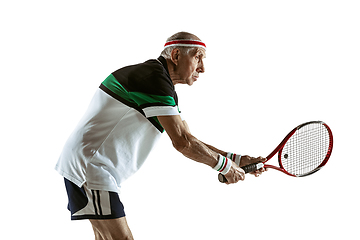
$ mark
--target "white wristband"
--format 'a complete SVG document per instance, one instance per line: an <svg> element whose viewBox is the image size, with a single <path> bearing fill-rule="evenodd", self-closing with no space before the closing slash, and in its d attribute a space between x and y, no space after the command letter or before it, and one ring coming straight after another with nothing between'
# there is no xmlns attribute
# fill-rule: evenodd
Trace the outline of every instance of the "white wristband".
<svg viewBox="0 0 360 240"><path fill-rule="evenodd" d="M218 161L217 165L212 169L214 169L224 175L228 173L230 170L232 163L233 162L229 159L219 154L218 157Z"/></svg>
<svg viewBox="0 0 360 240"><path fill-rule="evenodd" d="M240 165L241 155L236 154L229 152L227 154L227 158L228 158L235 162L238 166Z"/></svg>

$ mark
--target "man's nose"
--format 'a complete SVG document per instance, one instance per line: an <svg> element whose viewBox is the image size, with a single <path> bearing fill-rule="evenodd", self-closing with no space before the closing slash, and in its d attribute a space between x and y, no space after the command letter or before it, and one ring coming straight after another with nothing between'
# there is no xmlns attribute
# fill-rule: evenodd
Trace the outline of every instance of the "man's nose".
<svg viewBox="0 0 360 240"><path fill-rule="evenodd" d="M205 72L205 68L203 63L202 60L198 67L197 72L200 73L204 73Z"/></svg>

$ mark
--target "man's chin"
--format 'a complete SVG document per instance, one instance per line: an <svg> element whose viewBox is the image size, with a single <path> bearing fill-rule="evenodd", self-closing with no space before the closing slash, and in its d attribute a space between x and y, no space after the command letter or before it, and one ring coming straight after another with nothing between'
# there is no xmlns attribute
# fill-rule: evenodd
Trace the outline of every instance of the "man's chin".
<svg viewBox="0 0 360 240"><path fill-rule="evenodd" d="M193 83L197 81L197 78L194 77L190 79L187 81L187 83L189 86L193 85Z"/></svg>
<svg viewBox="0 0 360 240"><path fill-rule="evenodd" d="M187 81L187 85L192 86L195 81L192 80L188 80L190 81Z"/></svg>

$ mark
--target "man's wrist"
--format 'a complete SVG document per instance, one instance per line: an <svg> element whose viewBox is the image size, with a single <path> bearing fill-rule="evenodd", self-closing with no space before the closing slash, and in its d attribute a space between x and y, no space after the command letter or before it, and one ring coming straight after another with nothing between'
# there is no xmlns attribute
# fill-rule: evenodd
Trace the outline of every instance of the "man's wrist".
<svg viewBox="0 0 360 240"><path fill-rule="evenodd" d="M228 152L226 157L230 159L235 162L239 167L240 164L241 156L240 154L236 154L234 153Z"/></svg>
<svg viewBox="0 0 360 240"><path fill-rule="evenodd" d="M232 162L230 159L219 154L218 157L218 162L216 166L213 169L219 172L224 175L228 173L229 172L231 168Z"/></svg>

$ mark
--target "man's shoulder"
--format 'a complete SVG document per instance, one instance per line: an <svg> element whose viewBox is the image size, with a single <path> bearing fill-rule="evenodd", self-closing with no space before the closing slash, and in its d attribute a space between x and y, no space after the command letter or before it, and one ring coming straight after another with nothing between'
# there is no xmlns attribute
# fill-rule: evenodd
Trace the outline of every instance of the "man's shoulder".
<svg viewBox="0 0 360 240"><path fill-rule="evenodd" d="M116 78L119 77L135 78L137 79L142 78L146 78L154 76L157 77L169 77L166 71L161 63L156 59L151 59L142 63L126 66L117 70L112 73Z"/></svg>
<svg viewBox="0 0 360 240"><path fill-rule="evenodd" d="M154 94L167 95L172 95L175 90L172 82L170 77L162 63L156 59L151 59L142 63L125 67L118 70L112 73L112 74L128 91L132 92L136 91Z"/></svg>

